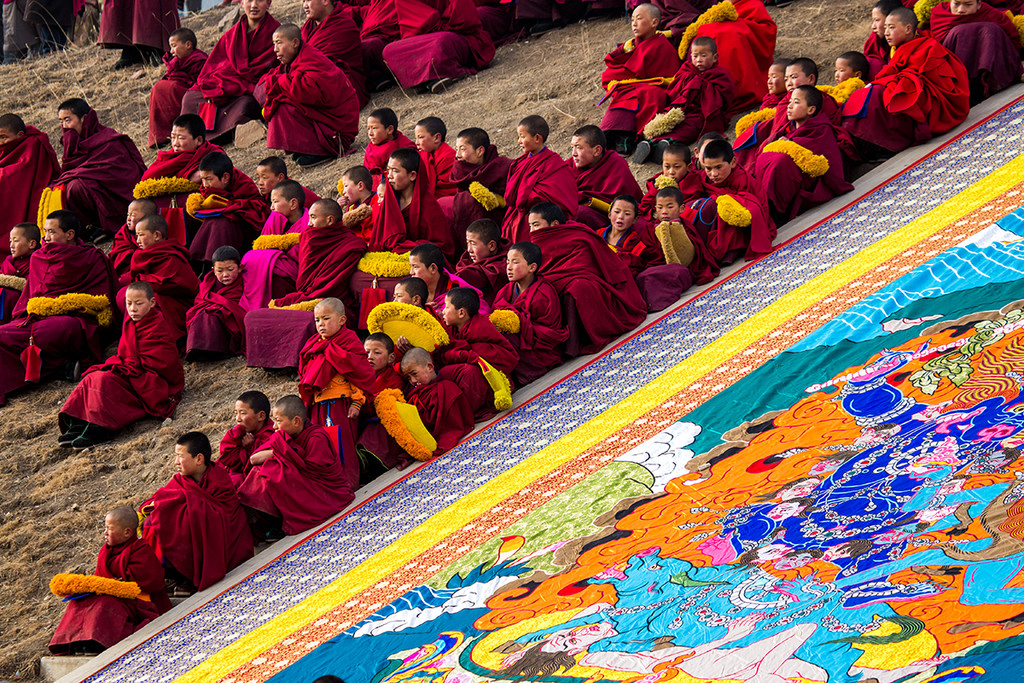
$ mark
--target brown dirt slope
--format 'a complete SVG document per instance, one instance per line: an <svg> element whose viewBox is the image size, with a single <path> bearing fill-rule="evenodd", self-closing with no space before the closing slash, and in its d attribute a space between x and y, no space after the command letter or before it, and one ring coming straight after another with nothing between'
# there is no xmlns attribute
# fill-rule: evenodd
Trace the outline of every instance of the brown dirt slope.
<svg viewBox="0 0 1024 683"><path fill-rule="evenodd" d="M74 385L59 381L15 396L3 410L0 425L0 584L7 604L0 618L0 676L33 679L38 659L63 611L62 603L48 593L48 581L56 572L92 572L101 537L103 516L113 505L139 503L174 473L170 457L176 436L191 429L204 430L215 444L230 425L233 399L244 390L260 389L273 398L295 390L289 375L246 368L242 358L215 364L186 364L186 393L174 419L163 424L152 420L136 424L110 445L77 454L57 448L56 412ZM499 48L492 67L441 95L417 95L396 89L375 96L370 106L391 106L399 115L402 127L408 134L417 118L435 114L445 119L451 134L471 125L486 128L503 154L516 156L515 124L522 116L538 112L551 122L553 148L566 156L572 129L601 119L599 76L603 55L629 34L626 20L604 19L566 28L529 41ZM132 136L149 162L156 155L146 149L148 90L160 71L150 68L137 75L109 70L118 54L94 46L0 68L1 111L18 111L27 122L49 132L58 151L55 105L64 98L81 95L97 108L104 123ZM822 65L823 82L830 82L834 56L862 46L871 0L802 0L772 13L779 25L778 55L811 57ZM361 149L351 157L302 173L289 162L295 177L319 193L332 196L340 171L361 161ZM217 23L228 10L217 8L186 21L208 51L217 37ZM227 148L237 166L249 173L268 150L256 145L246 149ZM274 14L282 20L300 20L300 2L290 0L275 5ZM654 167L634 168L640 178L651 176ZM365 132L356 140L359 147L366 142Z"/></svg>

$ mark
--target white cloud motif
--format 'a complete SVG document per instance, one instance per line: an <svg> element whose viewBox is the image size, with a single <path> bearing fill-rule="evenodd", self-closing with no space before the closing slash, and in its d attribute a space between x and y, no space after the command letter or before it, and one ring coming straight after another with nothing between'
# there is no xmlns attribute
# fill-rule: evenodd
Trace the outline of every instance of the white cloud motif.
<svg viewBox="0 0 1024 683"><path fill-rule="evenodd" d="M688 460L694 457L695 453L687 447L693 444L697 435L701 432L701 426L691 422L676 422L660 433L626 453L618 457L614 461L635 463L645 468L652 474L654 481L652 488L652 493L662 493L669 481L688 472L685 467Z"/></svg>

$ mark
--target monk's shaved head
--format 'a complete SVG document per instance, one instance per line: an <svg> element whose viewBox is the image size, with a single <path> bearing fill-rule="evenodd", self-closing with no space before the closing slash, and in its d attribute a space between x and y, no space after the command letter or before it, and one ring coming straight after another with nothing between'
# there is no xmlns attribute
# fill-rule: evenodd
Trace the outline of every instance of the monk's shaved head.
<svg viewBox="0 0 1024 683"><path fill-rule="evenodd" d="M142 212L143 216L148 216L156 214L158 211L158 207L155 201L149 198L139 198L141 199L136 199L131 202L130 206L133 206Z"/></svg>
<svg viewBox="0 0 1024 683"><path fill-rule="evenodd" d="M21 117L13 113L5 113L0 118L0 128L16 135L25 133L27 129L25 124Z"/></svg>
<svg viewBox="0 0 1024 683"><path fill-rule="evenodd" d="M169 234L169 227L165 219L157 213L145 216L136 223L136 232L140 229L146 230L155 234L159 234L162 238L166 239Z"/></svg>
<svg viewBox="0 0 1024 683"><path fill-rule="evenodd" d="M301 30L297 25L290 23L279 26L273 33L291 41L301 41Z"/></svg>
<svg viewBox="0 0 1024 683"><path fill-rule="evenodd" d="M424 349L419 347L413 347L404 353L401 363L401 370L404 372L410 370L415 367L423 367L433 364L433 359L430 353Z"/></svg>
<svg viewBox="0 0 1024 683"><path fill-rule="evenodd" d="M148 299L154 299L155 294L151 284L147 282L139 280L131 283L126 287L126 292L136 292L142 294Z"/></svg>
<svg viewBox="0 0 1024 683"><path fill-rule="evenodd" d="M333 216L337 221L342 218L344 211L335 199L324 198L317 201L312 204L310 209L315 209L316 213L326 216Z"/></svg>
<svg viewBox="0 0 1024 683"><path fill-rule="evenodd" d="M276 401L274 409L288 419L294 419L298 417L305 421L307 418L307 412L303 401L298 395L288 395Z"/></svg>
<svg viewBox="0 0 1024 683"><path fill-rule="evenodd" d="M345 305L340 299L333 297L329 297L321 300L314 308L314 312L329 310L341 316L345 316Z"/></svg>
<svg viewBox="0 0 1024 683"><path fill-rule="evenodd" d="M642 3L636 7L633 11L634 14L641 11L647 14L647 15L655 24L659 23L662 15L660 8L653 4L649 3Z"/></svg>
<svg viewBox="0 0 1024 683"><path fill-rule="evenodd" d="M138 526L138 516L135 510L131 506L124 505L113 508L105 517L121 529L130 529L135 530Z"/></svg>
<svg viewBox="0 0 1024 683"><path fill-rule="evenodd" d="M904 26L909 26L915 30L917 29L919 24L918 19L914 11L909 8L900 6L893 10L886 17L894 19Z"/></svg>

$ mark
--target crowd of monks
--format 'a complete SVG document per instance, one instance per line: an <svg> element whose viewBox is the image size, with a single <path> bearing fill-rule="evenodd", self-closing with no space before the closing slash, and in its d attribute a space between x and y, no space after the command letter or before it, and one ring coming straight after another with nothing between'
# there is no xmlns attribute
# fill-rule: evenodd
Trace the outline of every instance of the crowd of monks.
<svg viewBox="0 0 1024 683"><path fill-rule="evenodd" d="M441 118L429 115L405 130L391 109L359 110L386 80L436 90L487 65L498 43L529 25L540 31L603 3L384 1L341 3L307 0L305 25L280 24L269 14L270 0L242 0L242 16L208 54L199 51L194 33L166 22L166 73L151 89L149 144L162 148L148 168L132 140L103 125L87 102L73 97L57 105L63 155L59 161L46 135L11 112L0 116L1 235L11 254L0 266L0 400L56 377L78 382L58 412L60 446L82 450L107 442L138 419L172 417L183 395L185 365L243 355L250 367L297 369L296 392L273 402L259 391L242 391L232 407L237 421L214 451L206 434L189 431L175 445L176 476L136 509L121 506L109 512L95 576L55 579L54 590L73 597L49 647L56 653L92 652L111 646L169 608L168 595L205 590L253 554L254 544L313 529L347 507L359 487L389 469L402 469L450 450L480 422L511 406L511 394L575 356L597 352L735 261L770 254L779 224L852 188L854 169L951 130L966 119L970 106L1021 78L1019 1L995 8L978 0L877 1L865 47L836 58L833 86L818 85L819 67L810 58L774 59L775 26L760 0L709 3L666 0L634 6L631 37L606 56L602 80L607 108L600 125L582 125L568 139L568 159L553 151L545 118L528 114L516 125L520 156L504 158L481 127L450 134ZM362 160L341 174L336 198L320 197L289 176L281 156L268 156L247 174L224 151L239 122L266 120L269 147L291 153L301 168L335 158L351 146L362 124L369 139ZM103 20L120 23L110 45L151 45L128 19L164 0L136 0ZM662 170L639 183L625 160L656 162ZM109 253L94 245L110 238Z"/></svg>

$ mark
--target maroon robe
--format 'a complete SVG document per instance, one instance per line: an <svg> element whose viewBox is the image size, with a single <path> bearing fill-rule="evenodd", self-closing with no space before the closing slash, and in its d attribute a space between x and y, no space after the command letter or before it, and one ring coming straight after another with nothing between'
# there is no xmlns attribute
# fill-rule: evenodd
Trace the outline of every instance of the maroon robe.
<svg viewBox="0 0 1024 683"><path fill-rule="evenodd" d="M299 266L295 292L284 296L277 300L277 306L285 306L310 300L331 297L341 298L347 310L358 310L357 301L347 285L366 249L365 243L350 229L339 224L323 228L306 227L301 233L298 258Z"/></svg>
<svg viewBox="0 0 1024 683"><path fill-rule="evenodd" d="M99 426L112 431L117 431L147 417L163 419L173 416L175 408L180 401L184 383L184 373L176 345L164 317L159 310L153 309L140 322L125 318L117 352L102 364L93 366L83 373L81 382L75 387L61 409L61 413Z"/></svg>
<svg viewBox="0 0 1024 683"><path fill-rule="evenodd" d="M660 172L646 181L646 191L640 203L640 216L649 220L655 220L654 212L656 207L656 196L658 189L654 183L663 175ZM702 189L700 181L695 171L689 170L678 184L680 190L684 195L684 204L700 196Z"/></svg>
<svg viewBox="0 0 1024 683"><path fill-rule="evenodd" d="M46 134L31 126L26 126L25 134L0 146L0 184L4 191L4 200L0 204L0 253L9 252L9 231L14 225L24 222L37 223L39 198L42 192L61 171L54 151Z"/></svg>
<svg viewBox="0 0 1024 683"><path fill-rule="evenodd" d="M129 47L136 45L165 50L171 33L180 27L177 3L173 0L108 0L104 3L100 23L98 43L106 48Z"/></svg>
<svg viewBox="0 0 1024 683"><path fill-rule="evenodd" d="M723 186L716 185L709 180L703 170L698 173L702 183L702 194L711 200L705 203L698 209L688 209L684 211L684 219L697 223L692 214L696 211L704 216L705 212L711 216L708 220L712 226L707 235L707 245L718 264L729 264L742 254L746 260L752 260L773 251L772 243L777 233L776 226L769 214L767 201L761 184L742 166L737 164ZM751 213L752 225L745 227L730 225L717 215L717 199L724 195L729 195Z"/></svg>
<svg viewBox="0 0 1024 683"><path fill-rule="evenodd" d="M49 644L49 650L54 654L63 655L69 653L71 647L78 644L97 644L104 649L111 647L132 634L169 609L171 604L164 588L164 571L150 546L140 538L135 538L117 546L103 546L98 555L95 576L137 583L145 598L126 599L105 595L95 594L69 601L64 615Z"/></svg>
<svg viewBox="0 0 1024 683"><path fill-rule="evenodd" d="M625 43L618 46L604 58L605 69L602 75L602 87L607 91L613 82L673 77L680 65L677 49L666 37L659 33L638 43L634 38L635 47L627 51ZM664 108L667 101L667 90L661 83L621 83L613 87L608 96L609 105L601 123L601 129L640 133L647 121Z"/></svg>
<svg viewBox="0 0 1024 683"><path fill-rule="evenodd" d="M253 556L253 539L230 477L227 470L211 462L198 481L178 473L139 507L141 511L151 507L143 525L142 537L152 547L158 558L172 567L201 591L213 586L230 571Z"/></svg>
<svg viewBox="0 0 1024 683"><path fill-rule="evenodd" d="M358 99L358 108L365 106L368 100L360 41L359 29L353 17L352 9L339 1L335 0L332 12L319 23L309 19L303 24L301 30L303 42L321 52L344 72L355 91Z"/></svg>
<svg viewBox="0 0 1024 683"><path fill-rule="evenodd" d="M450 261L455 255L453 239L444 215L436 199L430 192L425 179L418 177L414 183L412 198L409 205L402 210L397 196L390 183L384 182L384 199L374 208L373 227L369 244L369 251L389 251L395 253L406 253L419 244L430 242L438 246Z"/></svg>
<svg viewBox="0 0 1024 683"><path fill-rule="evenodd" d="M700 26L696 33L697 37L710 37L716 41L720 59L719 64L729 72L735 84L735 96L729 114L733 115L752 109L765 93L767 88L764 76L772 62L776 44L777 26L765 7L763 0L731 0L738 14L738 21L710 23Z"/></svg>
<svg viewBox="0 0 1024 683"><path fill-rule="evenodd" d="M510 244L503 237L499 242L497 251L492 255L478 262L474 262L467 251L463 254L457 264L455 270L456 276L480 292L484 300L489 303L493 301L495 294L508 283L506 268L507 254Z"/></svg>
<svg viewBox="0 0 1024 683"><path fill-rule="evenodd" d="M27 279L31 255L16 258L9 254L0 264L0 324L8 322L12 319L14 309L24 289L27 285ZM21 278L21 289L11 286L5 286L4 278L12 278L11 284L16 284L16 278Z"/></svg>
<svg viewBox="0 0 1024 683"><path fill-rule="evenodd" d="M80 293L108 297L116 325L117 320L115 300L116 278L110 261L98 248L80 244L45 244L33 253L30 261L27 285L14 309L12 322L0 325L0 405L4 404L8 393L26 385L24 367L20 355L28 346L31 338L40 351L41 378L46 379L63 371L70 362L81 361L85 366L101 359L104 340L95 316L79 313L41 317L27 315L27 302L33 297L55 297L69 293Z"/></svg>
<svg viewBox="0 0 1024 683"><path fill-rule="evenodd" d="M757 121L737 137L734 143L734 148L738 165L743 165L751 174L755 172L757 159L765 145L783 135L790 125L788 117L788 106L792 92L787 91L783 94L775 107L775 113L772 121ZM818 91L822 93L822 113L837 127L842 125L842 108L832 96L822 91ZM849 151L851 156L855 156L856 152L852 147Z"/></svg>
<svg viewBox="0 0 1024 683"><path fill-rule="evenodd" d="M869 74L866 75L865 82L869 82L873 80L882 69L889 62L891 51L890 47L884 38L872 31L865 41L862 51L867 59L869 66Z"/></svg>
<svg viewBox="0 0 1024 683"><path fill-rule="evenodd" d="M454 448L472 429L474 425L473 412L462 390L458 385L438 377L434 382L410 388L406 396L407 401L416 407L425 426L437 442L437 448L434 453L438 455Z"/></svg>
<svg viewBox="0 0 1024 683"><path fill-rule="evenodd" d="M529 210L539 202L550 201L559 206L569 219L575 216L578 204L578 194L573 173L556 153L546 147L535 154L522 154L512 162L509 172L505 194L506 211L502 226L502 235L512 243L531 240L528 222Z"/></svg>
<svg viewBox="0 0 1024 683"><path fill-rule="evenodd" d="M729 113L735 94L735 84L729 72L721 66L715 66L700 72L688 59L680 68L668 94L668 109L679 108L685 113L685 119L670 132L656 137L655 139L670 139L690 145L707 132L724 133L729 119Z"/></svg>
<svg viewBox="0 0 1024 683"><path fill-rule="evenodd" d="M254 441L250 446L243 445L243 439L247 433L244 427L238 424L230 428L222 439L219 448L220 454L216 462L230 477L233 487L237 489L253 466L250 461L251 455L261 449L274 433L273 425L268 418L263 427L253 433Z"/></svg>
<svg viewBox="0 0 1024 683"><path fill-rule="evenodd" d="M427 175L429 191L438 198L454 195L457 189L451 178L452 169L456 160L454 149L443 141L437 149L430 153L420 151L421 167Z"/></svg>
<svg viewBox="0 0 1024 683"><path fill-rule="evenodd" d="M263 463L252 468L237 492L243 505L282 520L282 529L289 535L303 532L326 521L351 503L359 483L358 475L354 480L348 477L336 451L323 427L307 423L299 434L292 436L278 430L260 450L273 450L273 455Z"/></svg>
<svg viewBox="0 0 1024 683"><path fill-rule="evenodd" d="M646 318L647 306L627 266L591 228L575 223L553 225L530 233L530 240L541 247L543 258L540 270L545 278L558 292L561 299L569 298L575 309L575 316L565 320L572 336L575 330L577 336L567 353L572 356L596 352L619 336L636 328Z"/></svg>
<svg viewBox="0 0 1024 683"><path fill-rule="evenodd" d="M203 159L212 152L223 152L222 148L204 140L196 149L184 151L163 150L158 152L156 158L143 174L142 180L173 177L189 179L196 173ZM181 200L180 205L184 205L184 199Z"/></svg>
<svg viewBox="0 0 1024 683"><path fill-rule="evenodd" d="M563 346L570 336L562 320L561 305L558 294L554 287L540 276L535 276L534 280L524 291L515 283L508 283L497 294L494 301L495 310L514 310L520 319L520 332L510 337L520 356L513 373L513 380L517 386L525 386L560 364L564 357Z"/></svg>
<svg viewBox="0 0 1024 683"><path fill-rule="evenodd" d="M244 292L244 281L245 275L244 271L229 285L225 286L220 283L212 272L206 274L200 285L194 304L186 313L187 338L186 343L186 356L194 351L235 355L245 353L245 333L244 320L246 311L239 303Z"/></svg>
<svg viewBox="0 0 1024 683"><path fill-rule="evenodd" d="M1005 11L996 9L982 1L976 13L965 15L954 15L950 10L949 2L944 2L932 8L928 28L929 34L957 56L965 65L971 82L974 101L979 101L996 93L1021 80L1021 40L1017 28Z"/></svg>
<svg viewBox="0 0 1024 683"><path fill-rule="evenodd" d="M270 212L266 203L251 179L235 167L226 190L200 189L204 198L214 194L224 197L230 203L215 217L204 218L189 248L193 260L212 262L213 254L219 247L227 245L233 246L243 254L248 251L255 235L261 228Z"/></svg>
<svg viewBox="0 0 1024 683"><path fill-rule="evenodd" d="M123 286L130 282L129 275L132 257L139 249L136 236L133 230L129 230L126 222L114 234L112 247L108 255L118 276L119 284Z"/></svg>
<svg viewBox="0 0 1024 683"><path fill-rule="evenodd" d="M132 255L129 276L129 282L141 281L148 282L153 288L157 304L175 340L184 337L186 332L186 313L193 305L199 289L199 282L189 263L189 252L184 247L165 239L146 249L139 249ZM125 311L125 285L117 294L117 304L123 315Z"/></svg>
<svg viewBox="0 0 1024 683"><path fill-rule="evenodd" d="M644 194L624 158L610 150L604 150L603 154L590 168L576 168L572 159L567 160L567 165L574 174L578 193L577 221L595 229L602 227L608 223L607 211L589 206L591 198L610 204L615 197L621 194L629 195L639 201Z"/></svg>
<svg viewBox="0 0 1024 683"><path fill-rule="evenodd" d="M64 130L62 136L63 152L61 172L51 187L63 187L63 202L65 207L75 213L83 226L93 225L111 234L118 228L127 212L128 205L133 199L133 191L146 168L138 149L130 138L100 124L95 111L91 110L82 118L83 128L81 135L71 129Z"/></svg>
<svg viewBox="0 0 1024 683"><path fill-rule="evenodd" d="M376 180L380 176L385 173L388 161L392 152L400 148L408 148L415 149L415 144L400 131L395 130L394 138L378 145L368 141L365 149L363 165L369 170Z"/></svg>
<svg viewBox="0 0 1024 683"><path fill-rule="evenodd" d="M164 54L165 73L163 77L155 82L150 93L149 110L149 127L148 142L149 148L169 142L173 121L181 112L182 100L186 91L195 86L199 75L208 57L206 53L195 48L191 53L184 58L172 57L169 52Z"/></svg>
<svg viewBox="0 0 1024 683"><path fill-rule="evenodd" d="M487 150L482 164L476 165L456 160L451 168L451 182L456 185L457 191L450 200L452 231L453 235L462 234L464 239L465 231L472 222L484 218L489 218L500 225L504 217L505 208L501 206L487 213L469 191L470 183L478 182L495 194L504 197L508 176L512 161L506 157L499 155L495 146L491 145Z"/></svg>
<svg viewBox="0 0 1024 683"><path fill-rule="evenodd" d="M502 372L511 379L512 372L519 360L519 355L514 346L499 332L484 314L476 314L460 330L452 328L450 336L451 343L434 353L444 364L437 375L441 378L453 381L463 392L477 420L483 420L495 414L494 393L477 363L481 358L494 368Z"/></svg>

